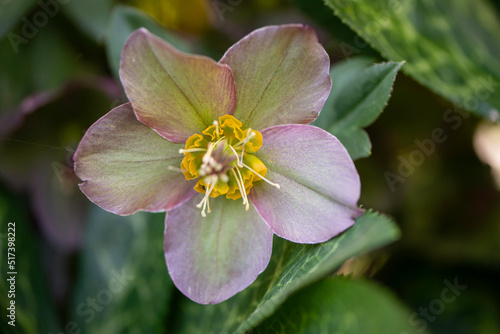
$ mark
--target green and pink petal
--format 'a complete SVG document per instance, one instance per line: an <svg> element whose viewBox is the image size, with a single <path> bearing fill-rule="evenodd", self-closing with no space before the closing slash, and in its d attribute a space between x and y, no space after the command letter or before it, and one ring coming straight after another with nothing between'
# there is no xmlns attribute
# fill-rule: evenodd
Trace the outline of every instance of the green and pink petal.
<svg viewBox="0 0 500 334"><path fill-rule="evenodd" d="M191 299L202 304L214 304L224 301L250 285L267 266L271 257L273 233L253 208L248 211L237 201L218 198L210 202L212 213L203 218L200 214L200 209L195 205L202 200L203 195L197 195L182 206L167 213L164 244L165 255L168 268L171 277L178 289Z"/></svg>
<svg viewBox="0 0 500 334"><path fill-rule="evenodd" d="M280 190L263 182L255 185L248 197L260 215L277 235L291 241L301 243L317 243L326 241L352 226L355 218L364 212L356 206L360 195L360 179L353 162L343 145L332 135L316 127L307 125L285 125L268 128L262 131L264 143L261 150L255 155L265 163L268 169L266 177L280 185Z"/></svg>
<svg viewBox="0 0 500 334"><path fill-rule="evenodd" d="M132 214L140 210L156 212L170 210L181 204L194 195L193 187L196 181L187 181L182 173L178 170L182 159L179 150L183 145L170 142L160 136L156 132L137 120L130 104L128 103L114 109L100 119L90 127L81 141L74 157L76 174L84 182L79 186L83 192L90 200L107 211L122 215Z"/></svg>
<svg viewBox="0 0 500 334"><path fill-rule="evenodd" d="M247 127L259 130L276 125L297 123L306 124L315 120L322 108L329 94L331 87L331 81L329 73L329 57L319 42L313 29L305 25L290 24L278 26L270 26L255 30L230 48L218 63L229 65L232 70L237 92L237 103L234 115L239 120Z"/></svg>
<svg viewBox="0 0 500 334"><path fill-rule="evenodd" d="M165 41L153 35L142 27L131 35L124 46L120 67L120 77L126 93L139 120L153 129L168 140L175 142L185 142L188 137L203 130L221 115L233 113L236 103L236 92L231 69L226 65L220 64L207 57L182 53Z"/></svg>

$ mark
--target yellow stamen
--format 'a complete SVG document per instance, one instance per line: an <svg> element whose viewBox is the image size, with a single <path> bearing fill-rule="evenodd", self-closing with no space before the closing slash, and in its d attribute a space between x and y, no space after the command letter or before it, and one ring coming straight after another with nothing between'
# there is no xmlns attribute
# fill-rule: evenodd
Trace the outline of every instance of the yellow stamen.
<svg viewBox="0 0 500 334"><path fill-rule="evenodd" d="M247 135L242 144L241 158L240 160L242 164L243 162L243 158L245 146L249 141L255 137L255 133L249 128L247 132Z"/></svg>
<svg viewBox="0 0 500 334"><path fill-rule="evenodd" d="M191 148L189 149L180 149L179 152L181 154L186 153L203 152L207 151L207 149L201 148Z"/></svg>
<svg viewBox="0 0 500 334"><path fill-rule="evenodd" d="M254 138L256 136L254 132L253 133L251 128L248 128L247 131L247 136L234 145L234 147L239 147L240 145L244 145Z"/></svg>
<svg viewBox="0 0 500 334"><path fill-rule="evenodd" d="M211 213L210 202L210 197L215 198L225 194L226 198L235 200L241 198L246 210L249 210L250 204L248 195L255 182L262 180L280 189L279 184L270 181L264 177L267 172L266 166L254 155L262 146L263 138L261 133L250 128L244 128L242 123L231 115L225 115L216 120L201 133L195 134L187 139L185 148L178 151L185 155L181 163L181 169L168 167L170 170L181 171L188 180L198 179L194 189L204 195L198 206L201 210L201 214L204 218L207 212Z"/></svg>
<svg viewBox="0 0 500 334"><path fill-rule="evenodd" d="M208 146L208 148L202 159L202 162L206 165L211 157L212 152L216 145L214 143L210 142Z"/></svg>
<svg viewBox="0 0 500 334"><path fill-rule="evenodd" d="M219 125L218 121L215 120L214 119L213 124L216 128L216 135L219 140L220 138L219 129Z"/></svg>
<svg viewBox="0 0 500 334"><path fill-rule="evenodd" d="M205 211L207 204L209 201L209 196L213 189L215 185L215 183L211 183L213 184L208 184L209 187L205 195L202 200L197 206L199 208L203 207L201 212L201 216L206 217L206 215ZM210 209L208 211L210 214Z"/></svg>
<svg viewBox="0 0 500 334"><path fill-rule="evenodd" d="M241 162L241 166L246 168L253 172L255 174L263 180L269 184L276 187L276 188L280 189L280 185L278 183L274 183L270 181L264 177L248 166L246 164L242 163Z"/></svg>
<svg viewBox="0 0 500 334"><path fill-rule="evenodd" d="M237 173L239 177L241 188L243 201L243 204L246 205L248 211L248 208L249 202L247 196L245 186L243 177L240 170L237 167L232 169L236 169Z"/></svg>
<svg viewBox="0 0 500 334"><path fill-rule="evenodd" d="M242 197L243 202L243 206L244 204L246 209L248 212L249 208L248 199L246 195L246 192L244 188L243 179L239 170L236 166L235 168L230 169L233 173L239 189ZM237 170L239 175L238 176L234 170L235 169ZM241 182L240 180L241 177Z"/></svg>
<svg viewBox="0 0 500 334"><path fill-rule="evenodd" d="M184 173L185 171L186 170L178 167L172 166L168 166L168 168L169 170L181 173Z"/></svg>
<svg viewBox="0 0 500 334"><path fill-rule="evenodd" d="M236 151L233 146L229 145L228 147L230 148L236 157L236 160L239 167L239 156L237 152Z"/></svg>
<svg viewBox="0 0 500 334"><path fill-rule="evenodd" d="M237 163L238 167L244 167L248 169L260 178L269 184L276 187L276 188L280 189L280 185L277 183L272 182L261 175L253 169L247 165L243 163L243 161L242 157L240 162L240 158L235 149L230 145L229 146L229 147L237 157Z"/></svg>

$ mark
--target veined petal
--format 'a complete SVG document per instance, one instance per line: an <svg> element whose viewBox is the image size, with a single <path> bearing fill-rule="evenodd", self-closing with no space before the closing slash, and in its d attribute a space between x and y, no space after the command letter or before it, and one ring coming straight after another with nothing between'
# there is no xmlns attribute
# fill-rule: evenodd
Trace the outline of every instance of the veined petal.
<svg viewBox="0 0 500 334"><path fill-rule="evenodd" d="M265 27L252 32L230 48L219 62L229 65L232 69L238 95L236 109L233 115L246 126L258 130L276 125L298 123L304 124L309 123L316 119L330 93L331 81L329 74L329 57L318 41L315 33L312 28L304 25L291 24L287 25Z"/></svg>
<svg viewBox="0 0 500 334"><path fill-rule="evenodd" d="M263 182L256 184L249 194L249 198L261 216L278 236L299 243L317 243L326 241L353 225L353 219L361 215L363 211L356 207L360 194L360 179L353 162L344 147L335 137L323 130L310 125L285 125L272 127L262 131L264 144L256 156L264 162L268 169L266 178L280 184L280 190Z"/></svg>
<svg viewBox="0 0 500 334"><path fill-rule="evenodd" d="M219 64L208 57L185 54L179 51L165 41L153 35L142 27L131 35L124 46L120 67L120 77L127 95L139 120L152 128L164 137L174 142L185 142L188 137L203 130L221 115L233 113L236 102L236 92L231 70L227 65Z"/></svg>
<svg viewBox="0 0 500 334"><path fill-rule="evenodd" d="M271 257L273 233L258 215L253 207L247 212L241 202L219 197L210 201L211 213L204 218L200 215L200 209L195 206L204 196L198 195L181 207L167 213L164 245L166 261L170 275L177 288L191 299L201 304L216 303L222 302L250 285L267 266Z"/></svg>
<svg viewBox="0 0 500 334"><path fill-rule="evenodd" d="M194 195L194 181L187 181L181 172L171 170L170 165L179 168L183 157L179 152L183 145L170 142L137 120L130 104L129 102L114 109L100 119L89 128L79 145L74 157L76 174L84 182L79 186L83 192L90 200L107 211L122 215L132 214L140 210L155 212L169 210L181 204Z"/></svg>

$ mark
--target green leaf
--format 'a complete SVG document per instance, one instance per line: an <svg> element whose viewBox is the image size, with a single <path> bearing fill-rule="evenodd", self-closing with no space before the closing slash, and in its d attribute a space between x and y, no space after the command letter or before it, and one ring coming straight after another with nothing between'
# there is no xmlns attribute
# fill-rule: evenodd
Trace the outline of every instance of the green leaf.
<svg viewBox="0 0 500 334"><path fill-rule="evenodd" d="M47 255L39 237L33 227L33 222L29 220L28 215L29 209L23 198L16 198L5 191L0 184L0 260L0 271L2 275L0 282L0 306L2 310L2 321L4 325L0 326L2 333L59 333L59 328L55 304L50 293L46 276L47 272L41 265L48 259L42 255ZM15 327L5 324L12 319L6 317L6 309L10 304L11 300L15 300L15 312L16 318ZM15 298L9 299L7 294L11 287L6 279L15 276ZM9 253L13 254L15 263L8 263ZM8 238L14 238L14 247L8 244ZM16 275L6 274L9 272L16 272ZM7 266L11 264L15 265L12 269ZM11 233L15 233L15 238ZM8 228L14 227L14 230ZM10 248L14 248L13 252Z"/></svg>
<svg viewBox="0 0 500 334"><path fill-rule="evenodd" d="M97 71L78 59L82 56L77 53L63 36L56 28L48 27L31 42L33 47L34 53L32 61L33 66L31 76L34 84L38 91L44 91L57 88L69 81L78 77L83 77Z"/></svg>
<svg viewBox="0 0 500 334"><path fill-rule="evenodd" d="M352 55L364 55L372 57L379 57L378 52L369 47L367 43L363 41L346 25L336 16L332 14L327 8L323 0L290 0L299 10L324 29L330 33L331 38L325 46L333 62L343 60ZM344 41L354 41L347 43Z"/></svg>
<svg viewBox="0 0 500 334"><path fill-rule="evenodd" d="M6 39L0 41L0 85L0 115L15 110L23 100L32 94L60 88L67 82L72 79L83 76L96 71L89 66L87 62L81 60L76 52L56 27L49 25L40 30L36 36L25 44L20 44L15 47Z"/></svg>
<svg viewBox="0 0 500 334"><path fill-rule="evenodd" d="M367 58L353 58L333 66L330 72L333 85L332 90L319 117L314 124L334 134L344 144L353 160L371 155L371 143L366 132L362 128L366 127L375 121L382 111L389 99L395 77L404 62L397 63L393 62L374 64Z"/></svg>
<svg viewBox="0 0 500 334"><path fill-rule="evenodd" d="M394 61L407 60L404 71L426 86L464 109L475 112L494 120L499 120L500 98L500 60L498 56L500 52L500 24L493 8L484 0L469 1L455 0L434 1L430 0L407 0L403 1L381 0L325 0L326 4L333 8L336 15L340 18L388 59Z"/></svg>
<svg viewBox="0 0 500 334"><path fill-rule="evenodd" d="M162 333L166 331L164 320L173 285L169 277L164 258L163 243L164 214L156 214L140 213L125 217L115 215L94 207L90 215L76 293L74 299L71 318L84 333ZM92 299L97 306L91 305Z"/></svg>
<svg viewBox="0 0 500 334"><path fill-rule="evenodd" d="M103 40L106 29L113 5L114 0L66 0L66 3L62 7L66 15L86 34L90 37L99 42Z"/></svg>
<svg viewBox="0 0 500 334"><path fill-rule="evenodd" d="M26 96L35 91L37 87L33 84L31 69L32 69L30 56L34 54L31 50L26 52L19 52L17 55L7 38L0 41L0 62L3 66L0 66L0 114L1 116L17 106L22 100Z"/></svg>
<svg viewBox="0 0 500 334"><path fill-rule="evenodd" d="M416 327L412 327L409 321L409 311L393 294L377 284L366 280L351 280L345 277L339 276L327 279L306 288L291 296L273 316L265 321L252 334L264 333L303 334L331 333L354 334L364 333L377 334L397 333L404 334L417 333Z"/></svg>
<svg viewBox="0 0 500 334"><path fill-rule="evenodd" d="M191 52L191 47L174 34L160 25L149 15L135 8L129 6L119 5L114 8L111 16L110 21L106 35L106 47L108 62L115 76L118 77L121 54L123 47L127 39L132 32L142 27L146 28L152 33L164 39L182 51L187 52Z"/></svg>
<svg viewBox="0 0 500 334"><path fill-rule="evenodd" d="M22 15L26 13L37 2L34 0L8 0L2 2L0 6L0 39L2 39L6 33L7 35L7 39L17 38L12 34L15 34L22 38L17 32L12 31L8 31L17 24L20 20Z"/></svg>
<svg viewBox="0 0 500 334"><path fill-rule="evenodd" d="M295 244L279 238L275 237L271 261L268 267L251 286L227 301L216 305L202 306L186 299L181 303L179 321L175 326L178 333L243 333L255 326L268 316L294 292L307 285L329 274L349 258L382 246L395 240L399 237L399 230L391 220L386 217L373 212L368 212L356 220L354 226L342 234L325 243L313 245Z"/></svg>

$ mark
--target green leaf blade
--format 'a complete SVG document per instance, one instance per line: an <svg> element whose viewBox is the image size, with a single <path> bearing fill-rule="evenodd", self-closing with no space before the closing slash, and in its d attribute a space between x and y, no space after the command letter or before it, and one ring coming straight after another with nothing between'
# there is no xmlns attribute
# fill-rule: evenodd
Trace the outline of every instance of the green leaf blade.
<svg viewBox="0 0 500 334"><path fill-rule="evenodd" d="M359 127L365 127L373 123L380 114L386 105L391 93L393 84L397 73L404 63L402 62L397 63L391 62L386 63L375 64L366 68L355 75L351 78L352 86L348 85L342 87L341 95L342 99L339 99L337 107L340 113L340 120L332 125L332 129L334 132L336 129L356 126Z"/></svg>
<svg viewBox="0 0 500 334"><path fill-rule="evenodd" d="M46 247L33 227L33 222L29 217L29 206L24 202L22 197L18 197L10 193L0 184L0 248L0 257L2 261L0 268L3 277L0 283L0 306L3 310L3 317L0 329L3 333L40 333L57 332L61 330L57 313L55 301L48 288L49 284L49 278L44 266L44 255L48 255ZM15 317L14 326L7 324L13 320L9 317L10 311L6 309L11 306L13 300L15 309L14 313ZM13 282L6 279L14 277ZM7 274L13 271L17 274ZM9 241L14 243L9 245ZM15 283L11 287L11 282Z"/></svg>
<svg viewBox="0 0 500 334"><path fill-rule="evenodd" d="M5 34L9 33L7 37L9 40L18 37L22 38L26 36L17 35L20 31L10 31L15 25L19 23L22 15L29 11L35 4L36 0L19 0L15 1L4 1L0 8L0 39L2 39ZM11 34L15 34L18 36L15 36Z"/></svg>
<svg viewBox="0 0 500 334"><path fill-rule="evenodd" d="M499 118L500 98L498 87L500 83L500 38L498 34L500 27L499 21L495 16L495 12L487 2L480 0L471 2L467 1L451 0L436 2L427 0L423 1L408 0L401 2L386 0L365 1L345 0L324 0L340 18L389 60L398 61L407 60L404 71L421 83L464 109L495 120Z"/></svg>
<svg viewBox="0 0 500 334"><path fill-rule="evenodd" d="M396 75L404 62L391 62L376 64L371 64L371 59L359 57L345 61L333 66L330 73L333 83L332 91L319 117L314 124L337 136L347 149L352 159L356 159L369 156L371 152L371 144L367 134L362 129L375 121L385 107L390 96Z"/></svg>
<svg viewBox="0 0 500 334"><path fill-rule="evenodd" d="M350 155L353 160L355 160L363 157L367 157L371 155L371 151L372 145L367 132L359 128L352 127L350 128L341 128L335 131L335 135L346 148Z"/></svg>
<svg viewBox="0 0 500 334"><path fill-rule="evenodd" d="M129 332L166 333L165 317L167 313L173 285L168 275L163 252L163 242L164 214L139 213L126 217L114 215L93 206L89 216L84 247L77 285L74 294L71 318L84 333L122 333ZM96 304L88 304L92 298Z"/></svg>
<svg viewBox="0 0 500 334"><path fill-rule="evenodd" d="M113 0L69 0L62 6L62 9L69 18L88 36L98 42L102 42L104 36L113 5Z"/></svg>
<svg viewBox="0 0 500 334"><path fill-rule="evenodd" d="M352 334L363 333L377 334L396 333L417 333L416 328L411 326L409 319L409 311L390 293L380 286L372 282L364 280L351 280L345 277L338 276L334 278L327 279L306 288L291 296L279 309L273 317L267 319L251 333L288 333L301 334L334 333Z"/></svg>

